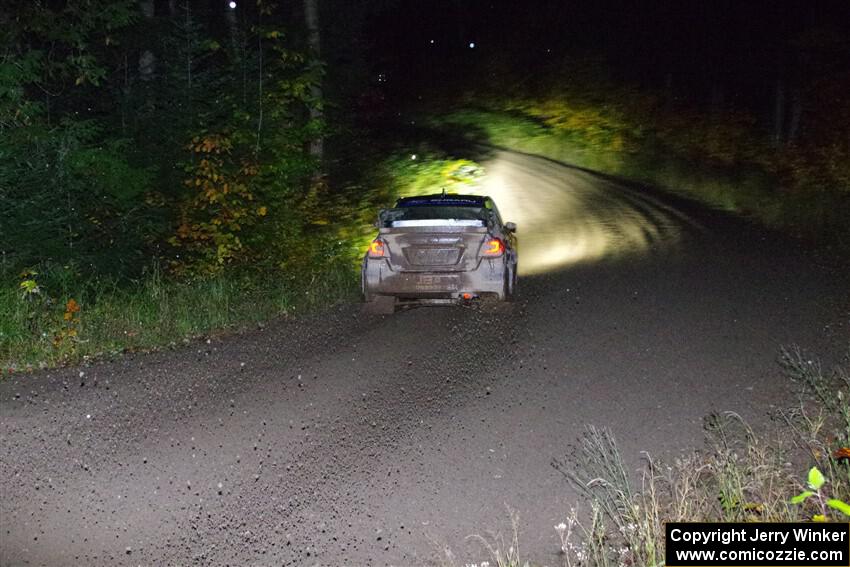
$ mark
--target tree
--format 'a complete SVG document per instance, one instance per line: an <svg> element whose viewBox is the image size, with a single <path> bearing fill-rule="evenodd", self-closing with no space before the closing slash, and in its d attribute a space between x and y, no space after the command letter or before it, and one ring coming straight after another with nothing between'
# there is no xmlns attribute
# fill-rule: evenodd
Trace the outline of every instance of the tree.
<svg viewBox="0 0 850 567"><path fill-rule="evenodd" d="M6 5L13 16L5 19L0 57L0 217L16 229L2 231L0 246L5 260L14 267L48 261L82 265L104 271L119 272L138 260L143 246L147 208L138 202L149 183L148 173L128 160L127 141L108 131L108 78L115 73L114 63L121 34L138 19L137 5L131 0L92 0L85 3L54 3L15 1Z"/></svg>
<svg viewBox="0 0 850 567"><path fill-rule="evenodd" d="M310 108L310 118L316 131L310 143L310 153L315 159L322 160L324 151L323 135L321 131L323 119L322 77L321 52L321 41L318 0L304 0L304 9L306 26L308 34L309 55L311 59L309 70L313 78L310 90L312 101Z"/></svg>

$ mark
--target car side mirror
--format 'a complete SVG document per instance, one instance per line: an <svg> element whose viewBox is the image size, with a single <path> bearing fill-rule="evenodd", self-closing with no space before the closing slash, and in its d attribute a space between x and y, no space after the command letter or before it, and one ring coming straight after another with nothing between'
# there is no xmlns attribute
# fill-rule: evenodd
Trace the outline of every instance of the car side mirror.
<svg viewBox="0 0 850 567"><path fill-rule="evenodd" d="M516 232L517 228L517 225L513 222L506 222L504 226L507 231L512 232Z"/></svg>

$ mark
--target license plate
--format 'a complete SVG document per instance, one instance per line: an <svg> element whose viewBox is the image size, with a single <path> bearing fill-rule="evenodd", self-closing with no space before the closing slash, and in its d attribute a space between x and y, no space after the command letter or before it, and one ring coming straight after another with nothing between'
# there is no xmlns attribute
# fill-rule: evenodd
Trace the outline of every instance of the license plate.
<svg viewBox="0 0 850 567"><path fill-rule="evenodd" d="M447 265L456 263L459 255L459 250L455 248L443 249L429 249L420 249L415 251L413 263L417 265Z"/></svg>
<svg viewBox="0 0 850 567"><path fill-rule="evenodd" d="M458 288L458 278L454 276L428 275L419 275L415 281L415 287L420 290L425 291L456 291Z"/></svg>

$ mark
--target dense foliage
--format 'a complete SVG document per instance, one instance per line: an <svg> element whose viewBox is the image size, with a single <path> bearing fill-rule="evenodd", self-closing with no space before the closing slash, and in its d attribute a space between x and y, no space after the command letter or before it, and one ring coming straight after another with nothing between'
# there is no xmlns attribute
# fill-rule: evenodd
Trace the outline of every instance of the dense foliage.
<svg viewBox="0 0 850 567"><path fill-rule="evenodd" d="M826 68L810 82L798 85L794 107L782 119L781 136L773 129L775 118L761 119L753 109L741 104L701 104L699 100L643 85L613 80L605 61L586 57L569 57L534 81L516 82L510 69L491 74L465 95L465 110L444 113L435 121L496 144L543 155L599 171L621 175L688 194L730 210L750 214L767 223L827 241L850 245L850 129L850 99L837 93L850 90L850 61Z"/></svg>
<svg viewBox="0 0 850 567"><path fill-rule="evenodd" d="M327 52L339 71L329 80L306 34L305 3L293 5L267 0L240 1L233 9L228 2L107 0L79 2L13 0L0 11L0 239L0 367L3 371L167 344L224 327L257 322L302 306L318 305L352 295L357 283L356 261L368 236L376 207L406 186L453 184L457 164L450 161L416 162L398 148L373 149L352 122L364 102L346 95L356 89L362 67L338 56L351 39L337 31ZM326 10L329 30L337 20L365 16L368 7L352 6L338 14ZM315 154L315 140L327 139L325 156ZM332 131L322 118L325 107L335 123ZM325 103L320 85L327 84L331 104ZM382 160L385 151L404 158Z"/></svg>
<svg viewBox="0 0 850 567"><path fill-rule="evenodd" d="M349 237L361 228L365 206L352 206L351 191L332 192L311 143L326 136L321 85L325 71L305 34L304 6L268 0L233 2L129 0L10 0L0 11L0 311L0 360L19 361L53 360L111 350L110 345L153 346L196 333L288 310L307 286L317 290L346 288L354 280L351 260L358 250ZM193 305L196 313L179 307Z"/></svg>
<svg viewBox="0 0 850 567"><path fill-rule="evenodd" d="M495 3L489 0L469 0L435 14L425 5L411 6L406 17L393 20L398 32L381 40L375 55L388 53L401 37L410 37L403 52L385 62L387 80L398 100L414 101L409 107L431 104L431 115L472 136L575 164L683 191L733 210L747 212L775 226L848 244L850 165L850 97L850 8L846 2L827 0L818 3L790 0L780 3L720 3L652 2L639 5L613 0L567 4L560 2Z"/></svg>
<svg viewBox="0 0 850 567"><path fill-rule="evenodd" d="M3 23L3 52L0 56L0 210L5 225L1 245L4 267L14 269L50 264L67 266L91 276L133 277L156 260L180 274L210 274L235 263L286 262L285 242L305 230L293 213L294 203L309 187L316 165L305 144L322 133L322 124L310 117L310 109L322 104L311 95L311 86L321 80L322 69L285 34L286 16L277 3L265 1L212 11L210 3L179 1L167 3L96 0L85 2L13 2Z"/></svg>

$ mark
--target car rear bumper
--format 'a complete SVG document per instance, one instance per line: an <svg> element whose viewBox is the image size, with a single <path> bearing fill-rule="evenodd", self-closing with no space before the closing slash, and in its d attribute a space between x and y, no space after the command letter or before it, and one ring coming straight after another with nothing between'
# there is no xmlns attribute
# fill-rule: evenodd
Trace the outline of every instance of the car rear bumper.
<svg viewBox="0 0 850 567"><path fill-rule="evenodd" d="M464 271L404 271L393 271L386 259L364 258L362 273L362 284L364 296L368 300L380 295L386 295L406 299L438 300L451 299L462 299L466 293L473 297L505 299L504 291L506 268L505 256L498 258L481 260L475 269Z"/></svg>

